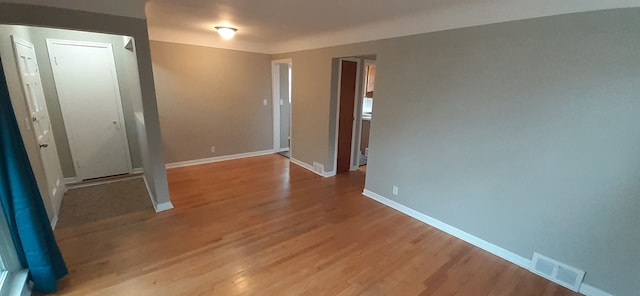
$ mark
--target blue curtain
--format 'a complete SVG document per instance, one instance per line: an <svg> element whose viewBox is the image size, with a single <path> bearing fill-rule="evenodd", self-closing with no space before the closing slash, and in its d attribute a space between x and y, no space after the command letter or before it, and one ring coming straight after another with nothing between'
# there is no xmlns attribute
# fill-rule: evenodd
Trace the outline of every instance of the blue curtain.
<svg viewBox="0 0 640 296"><path fill-rule="evenodd" d="M29 269L30 278L34 284L33 291L48 293L57 291L56 281L67 274L67 269L55 240L26 152L12 107L3 70L0 65L0 199L21 264Z"/></svg>

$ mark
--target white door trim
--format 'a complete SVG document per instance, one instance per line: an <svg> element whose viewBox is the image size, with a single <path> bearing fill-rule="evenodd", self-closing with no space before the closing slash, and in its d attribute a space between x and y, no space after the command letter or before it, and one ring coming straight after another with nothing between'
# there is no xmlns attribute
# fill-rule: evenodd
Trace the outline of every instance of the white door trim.
<svg viewBox="0 0 640 296"><path fill-rule="evenodd" d="M66 188L62 171L59 165L60 163L57 151L55 137L53 134L48 109L45 102L43 109L46 113L49 127L49 148L54 150L50 152L53 159L52 158L48 164L42 154L42 147L38 147L39 160L44 169L45 186L53 184L53 188L40 188L42 184L37 184L42 195L43 194L42 198L47 198L51 201L53 209L53 214L52 221L56 221L58 216L62 201ZM37 69L37 74L40 86L40 90L44 96L42 88L42 80L39 69L39 64L35 58L35 46L31 43L15 36L11 34L10 38L12 42L13 51L16 58L16 67L26 105L28 107L29 117L25 119L27 124L27 128L32 130L31 134L34 138L36 144L40 144L39 135L34 126L33 111L27 92L23 75L19 60L20 59L18 45L24 46L33 50L34 58ZM55 170L56 177L55 180L51 180L51 169ZM56 163L52 169L51 162ZM46 96L42 99L46 101Z"/></svg>
<svg viewBox="0 0 640 296"><path fill-rule="evenodd" d="M114 88L116 89L115 93L118 116L118 120L121 127L120 132L125 148L125 156L129 174L133 173L132 163L129 145L124 118L119 82L115 65L115 59L111 43L92 42L56 39L51 39L47 38L46 41L51 64L54 68L55 61L50 57L53 57L53 45L69 45L104 48L107 48L111 56L113 63L110 64L112 77L115 82ZM78 180L82 180L85 179L81 169L76 161L78 153L74 148L75 145L73 137L69 136L68 139L74 167ZM65 125L65 129L68 135L72 134L70 125ZM54 80L59 98L61 97L58 85L55 81L55 72L54 75Z"/></svg>
<svg viewBox="0 0 640 296"><path fill-rule="evenodd" d="M280 64L287 64L292 68L292 59L281 59L277 60L272 60L272 95L273 117L273 151L278 152L289 150L292 145L293 140L291 136L291 132L289 133L291 138L290 147L283 149L280 144L281 141L280 136L280 103L279 103L281 95L280 84ZM290 105L290 117L291 119L293 101L290 97L291 104ZM291 130L292 123L290 119L290 132ZM290 84L292 80L292 77L290 77Z"/></svg>
<svg viewBox="0 0 640 296"><path fill-rule="evenodd" d="M352 166L351 170L357 170L360 165L360 152L362 137L362 128L363 102L365 95L364 91L366 86L366 76L364 72L366 66L376 65L376 60L364 59L364 62L359 69L362 70L360 80L362 83L359 90L359 95L356 104L356 109L358 110L356 116L356 122L359 122L358 126L357 131L358 138L356 143L357 147L357 164Z"/></svg>
<svg viewBox="0 0 640 296"><path fill-rule="evenodd" d="M355 147L356 120L358 115L358 97L361 97L360 93L362 88L361 73L362 63L361 58L351 57L349 58L340 58L338 61L338 84L336 96L337 99L336 104L335 129L333 171L329 174L336 175L337 173L338 146L339 138L340 110L340 98L342 71L342 61L349 61L357 63L356 84L354 102L354 111L352 125L351 143L350 162L350 170L355 170L359 167L354 167L353 163Z"/></svg>

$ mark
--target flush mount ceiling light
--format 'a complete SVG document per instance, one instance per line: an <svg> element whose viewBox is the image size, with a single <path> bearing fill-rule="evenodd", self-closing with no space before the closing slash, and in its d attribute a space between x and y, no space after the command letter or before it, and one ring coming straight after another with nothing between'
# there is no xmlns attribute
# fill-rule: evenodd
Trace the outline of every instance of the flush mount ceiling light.
<svg viewBox="0 0 640 296"><path fill-rule="evenodd" d="M224 26L216 26L215 28L221 37L226 40L231 39L233 38L237 31L237 29L232 27Z"/></svg>

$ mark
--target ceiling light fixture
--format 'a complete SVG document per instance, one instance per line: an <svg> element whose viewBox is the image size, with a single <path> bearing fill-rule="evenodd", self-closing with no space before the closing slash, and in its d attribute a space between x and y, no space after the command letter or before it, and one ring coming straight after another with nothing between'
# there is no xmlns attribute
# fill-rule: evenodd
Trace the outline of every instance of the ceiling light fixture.
<svg viewBox="0 0 640 296"><path fill-rule="evenodd" d="M218 32L221 37L226 40L232 39L235 35L237 31L237 29L232 27L224 26L216 26L215 28Z"/></svg>

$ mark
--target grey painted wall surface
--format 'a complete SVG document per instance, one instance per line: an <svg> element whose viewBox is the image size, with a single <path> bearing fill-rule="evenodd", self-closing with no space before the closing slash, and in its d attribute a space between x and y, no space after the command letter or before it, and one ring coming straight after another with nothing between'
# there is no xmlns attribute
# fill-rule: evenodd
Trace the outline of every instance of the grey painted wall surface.
<svg viewBox="0 0 640 296"><path fill-rule="evenodd" d="M280 69L280 99L283 100L283 104L280 107L280 147L282 148L289 147L290 119L289 86L289 64L280 64L279 71Z"/></svg>
<svg viewBox="0 0 640 296"><path fill-rule="evenodd" d="M271 59L270 55L163 42L151 41L154 76L155 76L166 163L168 163L273 149L273 132L271 90ZM216 153L210 153L211 145L216 147ZM263 105L263 99L267 99L268 105Z"/></svg>
<svg viewBox="0 0 640 296"><path fill-rule="evenodd" d="M143 161L145 178L150 183L150 190L154 203L164 203L169 202L169 195L165 169L163 161L159 121L151 62L146 20L47 7L4 3L0 3L0 24L31 25L43 27L61 28L130 36L136 39L136 54L140 83L141 100L134 100L131 105L135 112L143 112L146 132L146 137L138 140L147 142L146 150L141 150L141 157ZM23 119L27 109L15 69L9 73L6 68L9 90L13 101L22 103L13 105L18 117ZM26 138L25 145L30 159L39 159L36 142L30 138ZM43 177L42 168L37 162L33 169L37 179Z"/></svg>
<svg viewBox="0 0 640 296"><path fill-rule="evenodd" d="M377 54L377 69L375 119L372 123L370 152L366 188L527 258L535 251L587 271L586 283L617 295L636 295L640 289L640 251L640 152L640 9L623 9L549 17L277 55L273 59L292 58L294 67L293 135L297 158L309 163L320 161L326 166L332 162L332 151L335 75L332 82L332 58ZM391 194L393 184L401 187L398 197Z"/></svg>
<svg viewBox="0 0 640 296"><path fill-rule="evenodd" d="M636 295L640 289L640 251L640 195L640 100L638 96L640 80L640 9L624 9L549 17L276 55L266 59L293 58L293 134L296 158L308 163L319 161L330 171L333 164L336 80L332 58L377 54L375 121L372 125L366 188L528 258L536 251L587 271L586 283L618 295ZM15 22L24 18L32 22L143 37L147 28L129 19L39 7L34 14L21 6L1 4L0 22ZM138 42L138 56L142 80L143 104L133 102L146 110L155 109L153 77L150 72L149 45L145 39ZM144 112L151 149L142 153L153 160L162 155L157 113ZM150 174L165 184L164 170L157 161L151 161ZM268 64L261 74L266 82L264 98L255 98L258 104L269 95L270 72ZM158 51L173 58L163 44L154 44L154 60ZM270 149L271 121L264 123L268 128L265 149ZM175 83L168 73L155 73L164 76L162 83ZM398 197L391 194L393 184L401 187ZM193 52L217 52L213 49L193 49ZM199 150L186 158L201 158ZM199 69L198 73L208 73L209 69ZM254 106L252 100L242 107ZM241 54L235 51L220 55ZM272 107L264 106L268 114Z"/></svg>
<svg viewBox="0 0 640 296"><path fill-rule="evenodd" d="M43 87L47 101L47 105L51 119L53 130L57 141L56 143L64 176L67 178L76 176L58 96L56 89L52 68L50 64L46 38L79 41L107 43L112 45L113 52L122 103L123 112L133 168L141 168L142 164L135 125L135 118L132 105L132 101L141 99L135 52L125 49L122 36L65 30L31 27L29 29L36 52L40 67Z"/></svg>

